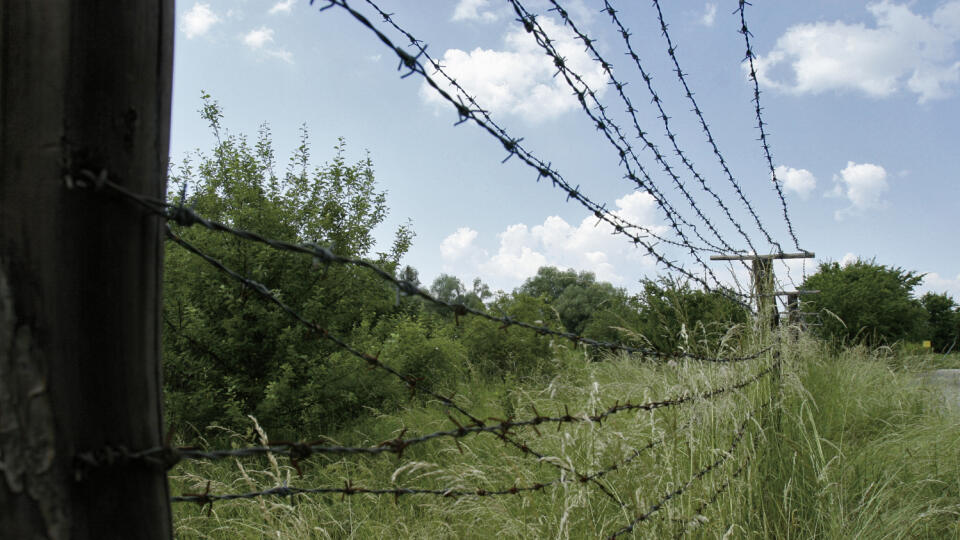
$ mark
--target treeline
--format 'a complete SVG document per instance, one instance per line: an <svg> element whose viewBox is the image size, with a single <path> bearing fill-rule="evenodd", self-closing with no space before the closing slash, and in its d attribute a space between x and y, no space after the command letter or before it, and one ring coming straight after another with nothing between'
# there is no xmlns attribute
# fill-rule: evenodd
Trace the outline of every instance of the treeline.
<svg viewBox="0 0 960 540"><path fill-rule="evenodd" d="M299 148L282 167L276 160L268 128L262 127L255 142L222 130L220 107L208 98L202 112L218 142L212 152L192 154L170 178L170 202L189 206L205 217L286 242L324 244L340 255L370 260L398 277L425 288L436 298L600 341L712 355L736 342L736 329L748 320L742 308L719 293L707 293L665 278L645 281L639 296L595 279L594 274L545 267L514 291L494 293L478 279L469 289L454 276L441 275L428 286L420 283L416 269L399 264L415 236L409 223L397 228L391 248L378 253L371 232L387 216L386 195L377 188L370 158L347 164L343 140L335 146L333 159L321 167L311 167L308 134L303 128ZM232 428L249 425L245 415L252 414L275 436L301 437L331 432L375 411L391 410L412 399L408 389L381 371L367 369L357 358L319 337L249 289L178 246L168 242L165 259L164 332L163 351L167 422L187 437L213 423ZM370 353L429 388L449 393L472 381L512 382L553 376L574 355L602 361L602 354L561 339L475 317L461 317L401 292L361 267L326 264L204 229L177 227L177 234L227 266L265 285L288 305L355 348Z"/></svg>
<svg viewBox="0 0 960 540"><path fill-rule="evenodd" d="M960 335L960 314L956 300L946 293L928 292L918 298L915 293L923 278L923 274L877 263L873 260L858 260L850 264L842 265L836 262L826 262L819 265L817 272L806 279L801 287L808 290L819 290L819 293L805 298L804 310L815 314L816 326L810 327L813 333L839 346L862 343L873 346L930 341L934 352L946 352L957 346Z"/></svg>

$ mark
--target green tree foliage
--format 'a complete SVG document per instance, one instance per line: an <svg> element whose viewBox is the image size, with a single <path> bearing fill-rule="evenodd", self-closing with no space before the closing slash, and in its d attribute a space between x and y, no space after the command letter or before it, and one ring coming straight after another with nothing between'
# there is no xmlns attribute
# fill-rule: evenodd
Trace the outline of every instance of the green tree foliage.
<svg viewBox="0 0 960 540"><path fill-rule="evenodd" d="M249 290L174 244L167 244L165 257L164 362L168 417L174 425L205 427L209 422L239 423L245 414L258 413L269 427L298 424L302 411L320 408L325 414L321 421L335 423L350 413L339 404L350 403L350 395L363 395L365 404L392 398L375 376L344 356L335 346L313 334ZM369 258L394 272L414 236L408 224L398 228L391 250L373 255L374 241L372 230L386 218L385 193L377 191L372 162L368 157L354 164L347 164L343 139L335 146L333 159L321 167L311 167L309 137L303 127L299 145L283 171L278 174L269 129L262 126L254 144L244 136L226 133L221 127L222 115L218 104L205 95L203 113L217 142L211 154L198 153L170 176L172 202L193 207L200 215L287 242L324 244L340 255ZM178 228L177 234L233 269L264 284L287 303L337 336L366 335L377 321L396 312L396 293L368 271L347 266L323 266L303 255L283 254L262 245L195 228Z"/></svg>
<svg viewBox="0 0 960 540"><path fill-rule="evenodd" d="M673 352L682 351L708 355L717 353L723 340L729 337L730 329L748 322L748 313L742 306L720 291L709 292L692 288L687 282L664 277L642 280L643 289L639 297L639 322L636 327L648 344L661 351Z"/></svg>
<svg viewBox="0 0 960 540"><path fill-rule="evenodd" d="M629 327L637 322L636 314L639 306L623 290L605 282L598 282L593 273L570 270L561 270L549 266L540 268L537 274L527 280L517 289L519 293L541 298L555 310L556 315L566 331L579 335L605 341L622 341L625 337L616 331L615 327Z"/></svg>
<svg viewBox="0 0 960 540"><path fill-rule="evenodd" d="M927 318L923 338L931 340L933 349L938 352L943 352L951 346L960 334L960 312L956 303L952 297L945 293L938 294L934 293L927 293L919 300L926 312Z"/></svg>
<svg viewBox="0 0 960 540"><path fill-rule="evenodd" d="M914 272L878 264L874 261L859 260L843 267L836 262L821 263L816 273L808 277L802 285L802 289L817 290L821 293L804 298L804 311L820 311L822 326L814 327L815 332L824 338L849 343L861 342L874 345L906 339L918 339L926 317L922 304L913 297L913 291L922 280L922 276Z"/></svg>

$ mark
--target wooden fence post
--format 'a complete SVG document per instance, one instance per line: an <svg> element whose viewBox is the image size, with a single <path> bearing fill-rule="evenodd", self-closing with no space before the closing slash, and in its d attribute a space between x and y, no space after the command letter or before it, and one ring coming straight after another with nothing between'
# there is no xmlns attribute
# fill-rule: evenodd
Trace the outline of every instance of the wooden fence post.
<svg viewBox="0 0 960 540"><path fill-rule="evenodd" d="M142 449L161 445L160 327L162 242L161 223L137 207L101 192L65 188L65 173L109 171L111 180L134 192L163 198L168 154L172 68L173 1L135 2L120 0L23 0L0 2L0 538L35 539L170 538L169 496L164 470L130 462L95 468L78 477L75 455L109 446Z"/></svg>

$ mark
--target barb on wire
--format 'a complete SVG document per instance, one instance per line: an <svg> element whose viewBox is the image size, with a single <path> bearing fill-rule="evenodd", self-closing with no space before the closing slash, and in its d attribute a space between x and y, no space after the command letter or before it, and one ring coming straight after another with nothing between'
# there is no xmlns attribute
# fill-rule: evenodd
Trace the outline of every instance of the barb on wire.
<svg viewBox="0 0 960 540"><path fill-rule="evenodd" d="M439 489L405 488L398 487L390 488L368 489L347 484L342 488L314 488L310 489L281 486L259 491L240 494L210 495L209 484L204 494L188 494L172 497L171 502L192 502L204 505L211 505L216 501L272 496L285 497L300 494L331 494L352 495L356 494L391 495L398 497L402 495L431 495L454 498L514 495L526 492L541 491L556 485L573 482L584 483L618 470L626 466L649 450L665 442L666 432L640 447L633 449L628 457L614 462L590 474L568 474L564 471L555 479L545 482L538 482L527 485L519 486L515 483L511 486L492 489L479 488L471 490L456 488Z"/></svg>
<svg viewBox="0 0 960 540"><path fill-rule="evenodd" d="M372 367L385 371L403 382L413 391L419 391L436 399L459 412L472 422L472 426L466 427L458 424L459 430L484 427L485 423L454 402L452 398L444 396L436 392L422 388L417 379L399 372L381 362L378 357L357 350L315 323L306 319L296 311L277 297L262 284L239 274L176 235L167 225L166 229L168 237L176 243L195 254L276 305L312 332L329 341L356 357L366 362ZM156 201L134 194L110 181L106 172L98 175L89 174L80 176L93 178L96 182L94 187L110 187L116 192L137 202L149 210L160 213L172 206L160 201ZM497 431L488 430L504 442L516 448L526 455L532 456L543 462L547 456L533 449L525 442L518 442L510 436L508 428ZM182 206L174 207L173 212L181 216L185 214L190 217L180 217L184 221L191 224L201 223L202 218ZM585 480L591 482L606 495L622 507L623 502L596 478ZM95 458L88 455L84 458L78 457L78 474L83 474L83 467L97 464ZM575 475L574 469L547 459L546 464ZM667 405L661 404L656 406L632 406L633 409L651 409ZM575 417L565 414L562 421L578 421ZM74 183L77 187L86 187L82 180ZM296 252L302 246L287 244ZM247 233L254 237L266 242L266 239L252 233ZM328 250L323 250L321 254L334 255ZM690 401L691 397L686 397L678 402ZM270 241L279 245L284 243L275 241ZM227 228L221 224L215 224L220 227ZM606 413L612 414L620 410Z"/></svg>
<svg viewBox="0 0 960 540"><path fill-rule="evenodd" d="M315 454L338 455L369 455L392 454L401 456L406 449L438 438L451 438L457 440L473 434L490 433L501 439L520 427L530 427L537 431L538 426L554 424L559 427L565 424L582 423L593 423L600 424L608 418L621 412L640 411L652 411L711 399L740 390L758 382L777 370L780 364L779 360L764 369L733 384L698 393L686 394L658 401L639 403L616 403L604 410L592 413L570 414L566 406L562 415L542 415L534 409L535 416L517 420L505 420L489 419L497 422L489 424L477 420L471 425L464 425L449 417L457 428L438 431L416 437L404 438L405 430L398 437L383 442L375 446L359 447L328 445L318 442L274 442L272 445L214 450L205 450L189 447L157 447L140 451L131 451L123 447L108 447L96 452L80 453L77 458L77 464L80 469L115 465L119 463L141 463L168 469L184 459L197 460L215 460L272 454L289 457L296 469L297 462ZM586 481L607 474L603 473L584 476L576 475ZM638 452L648 449L644 446ZM610 467L611 472L618 467ZM531 452L528 447L524 452Z"/></svg>
<svg viewBox="0 0 960 540"><path fill-rule="evenodd" d="M687 197L693 207L717 235L724 246L721 248L710 243L697 231L696 227L684 220L663 195L652 180L620 128L606 113L606 107L600 102L595 90L577 73L568 67L567 63L553 45L554 41L537 21L536 16L529 12L519 0L508 0L525 30L533 36L536 42L550 58L580 104L581 108L616 151L628 178L651 195L668 220L670 225L688 247L688 252L715 282L720 281L693 247L677 221L681 221L691 229L697 237L715 251L734 251L715 230L690 197L683 185L662 154L649 140L636 121L635 109L623 92L623 85L613 77L611 65L602 59L598 60L618 90L634 119L638 134L679 188ZM580 35L564 10L560 10L565 22L576 33ZM584 36L583 41L592 49L592 40Z"/></svg>
<svg viewBox="0 0 960 540"><path fill-rule="evenodd" d="M712 149L733 188L754 219L759 229L764 235L769 243L782 252L779 244L774 241L762 224L758 216L731 172L724 157L720 151L698 104L686 80L685 74L680 67L676 54L676 48L668 32L659 3L655 0L654 5L657 11L662 33L667 43L667 51L674 65L675 71L683 87L685 95L692 105L692 110L696 115ZM675 143L669 127L669 118L662 109L661 102L652 87L652 79L643 68L639 56L633 47L630 32L617 15L617 11L608 0L604 0L604 10L616 26L627 47L628 55L633 59L657 105L664 123L668 138ZM707 186L705 180L694 171L691 162L688 167L701 184L704 190L711 194L728 219L747 243L751 252L758 252L740 223L734 219L730 210L716 192ZM689 161L674 144L674 148L686 165Z"/></svg>
<svg viewBox="0 0 960 540"><path fill-rule="evenodd" d="M640 126L636 115L636 111L625 91L626 85L615 77L612 64L603 57L595 46L596 40L592 39L579 29L565 8L556 0L549 0L553 6L551 10L557 12L564 23L583 44L607 75L625 105L640 139L644 142L645 147L653 152L657 160L700 219L720 242L727 252L739 252L726 241L713 224L703 213L678 176ZM705 181L679 147L675 135L670 127L669 118L663 110L662 101L651 86L651 79L639 62L639 57L631 49L630 54L639 68L666 129L667 136L677 154L705 190L714 195L715 199L723 206L717 195L707 186ZM663 196L651 181L651 186L655 198ZM629 144L620 136L619 141L629 149L632 157L636 160ZM602 109L598 109L600 115L609 125L609 121ZM675 209L664 199L668 210L675 213ZM619 135L619 131L614 124L609 127ZM678 218L688 226L692 226L678 214ZM643 168L637 163L641 172L648 178ZM510 0L516 5L521 5L515 0ZM542 27L536 24L537 29L543 31ZM754 250L747 236L748 245ZM620 145L616 144L614 146L620 149ZM593 96L592 92L588 91L589 95ZM557 52L553 50L550 54Z"/></svg>
<svg viewBox="0 0 960 540"><path fill-rule="evenodd" d="M464 111L460 107L465 107L466 111L479 116L486 125L482 127L489 132L491 128L495 132L494 136L500 140L506 148L506 141L519 140L511 138L507 132L493 120L489 113L476 102L475 98L462 87L459 82L447 73L439 61L435 59L428 53L426 44L397 24L393 18L393 14L385 12L371 0L365 0L368 5L378 13L385 23L404 36L409 42L410 46L417 50L417 57L422 57L433 69L435 74L443 78L455 91L457 98L453 103L460 115L457 125L472 119L470 114L464 115ZM649 228L640 225L630 224L615 214L609 214L616 220L625 224L625 228L641 231L644 235L654 239L658 242L686 249L690 245L669 239L658 234ZM700 251L711 251L711 248L693 246ZM549 173L537 177L545 177L549 177ZM601 204L602 211L607 212ZM546 169L551 169L548 163ZM594 212L594 208L587 208Z"/></svg>
<svg viewBox="0 0 960 540"><path fill-rule="evenodd" d="M481 426L483 422L471 414L448 397L423 387L415 377L400 372L380 361L378 357L358 350L316 323L307 319L302 315L271 292L266 286L239 273L227 267L221 262L203 252L173 232L169 225L165 229L168 238L188 251L196 255L219 270L258 294L266 300L273 303L286 313L319 337L331 342L339 348L362 360L372 367L388 373L401 381L413 391L419 391L436 399L459 412L472 421Z"/></svg>
<svg viewBox="0 0 960 540"><path fill-rule="evenodd" d="M750 40L751 33L747 26L745 15L745 7L750 4L744 0L739 0L738 8L734 13L739 12L741 27L739 32L744 36L746 47L745 59L749 64L749 73L753 86L753 99L758 128L760 133L760 140L771 176L775 188L781 205L784 219L787 225L788 230L796 248L801 251L805 251L800 246L788 213L787 205L780 182L777 178L766 130L761 111L759 83L755 66L755 57Z"/></svg>
<svg viewBox="0 0 960 540"><path fill-rule="evenodd" d="M485 427L484 422L453 401L452 397L448 397L423 387L418 379L412 376L403 374L381 362L378 357L359 351L315 323L308 320L270 292L265 286L228 268L219 261L204 253L173 233L168 224L166 228L168 237L189 251L199 256L207 262L253 290L282 309L288 314L319 336L330 341L345 351L366 362L371 366L386 372L405 383L413 392L417 391L435 398L447 406L459 412L472 422L472 426L465 427L457 422L451 415L450 419L462 430ZM525 455L531 456L543 461L547 456L533 449L526 442L518 442L510 436L508 428L497 431L485 430L494 434L505 443L517 448ZM619 504L624 504L613 493L597 480L589 480L610 498ZM556 468L573 473L572 468L550 461L546 461ZM403 451L400 447L397 454ZM306 448L301 446L300 451Z"/></svg>
<svg viewBox="0 0 960 540"><path fill-rule="evenodd" d="M468 120L479 126L501 142L508 154L507 159L515 156L537 172L537 177L549 179L553 185L565 191L569 199L573 199L589 210L599 219L612 226L616 234L626 235L635 245L641 246L660 264L668 269L679 273L710 291L715 290L706 280L668 259L654 249L654 245L643 237L630 231L640 229L608 211L604 206L594 202L563 178L551 165L536 157L521 144L522 139L512 138L485 119L489 116L465 104L463 99L455 98L428 74L418 59L423 53L413 56L397 46L364 15L352 8L346 0L321 0L327 3L321 10L336 6L345 10L357 21L376 35L378 39L398 56L401 69L407 69L406 75L417 74L446 101L455 107L462 123ZM743 299L731 295L721 288L721 292L735 300L742 305L748 305ZM433 68L442 68L437 61ZM473 105L477 102L468 100Z"/></svg>
<svg viewBox="0 0 960 540"><path fill-rule="evenodd" d="M370 261L337 255L327 248L314 244L296 244L265 237L256 233L234 228L222 223L204 218L182 204L174 205L130 192L109 179L104 174L98 187L109 189L161 217L185 227L198 226L214 231L226 233L250 241L261 243L277 250L311 255L319 263L349 265L365 268L407 295L418 297L459 317L469 315L479 317L500 324L504 329L513 326L532 331L540 335L548 335L563 338L576 344L614 352L623 352L661 359L678 359L683 358L698 361L724 363L747 361L756 358L765 351L737 357L709 357L681 351L669 353L648 347L637 347L624 344L596 340L573 333L553 329L504 316L496 316L461 303L454 303L441 300L411 283L400 279ZM85 185L78 183L78 188Z"/></svg>

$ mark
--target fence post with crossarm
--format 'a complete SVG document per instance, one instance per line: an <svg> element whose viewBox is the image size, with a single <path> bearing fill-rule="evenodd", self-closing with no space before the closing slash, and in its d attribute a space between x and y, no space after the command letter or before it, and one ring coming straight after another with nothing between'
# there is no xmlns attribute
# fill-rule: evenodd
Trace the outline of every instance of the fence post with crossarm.
<svg viewBox="0 0 960 540"><path fill-rule="evenodd" d="M102 194L67 188L69 175L110 173L110 178L130 191L163 198L168 154L172 70L173 2L32 0L0 3L0 537L32 539L170 538L169 493L164 468L124 462L85 471L77 468L76 456L107 447L141 449L162 445L159 320L162 249L161 222L138 207Z"/></svg>

